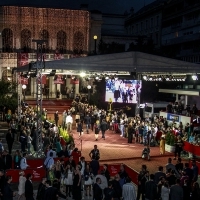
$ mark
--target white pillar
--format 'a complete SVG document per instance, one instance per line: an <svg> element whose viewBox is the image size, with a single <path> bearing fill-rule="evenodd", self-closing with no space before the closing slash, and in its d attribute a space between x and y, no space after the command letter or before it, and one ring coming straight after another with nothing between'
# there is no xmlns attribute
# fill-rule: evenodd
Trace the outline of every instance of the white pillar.
<svg viewBox="0 0 200 200"><path fill-rule="evenodd" d="M185 109L188 104L188 95L185 95L185 100L184 107Z"/></svg>
<svg viewBox="0 0 200 200"><path fill-rule="evenodd" d="M66 78L66 86L67 88L71 88L71 78Z"/></svg>
<svg viewBox="0 0 200 200"><path fill-rule="evenodd" d="M77 93L78 95L79 93L79 84L75 84L75 97Z"/></svg>
<svg viewBox="0 0 200 200"><path fill-rule="evenodd" d="M176 94L176 102L178 102L178 94Z"/></svg>
<svg viewBox="0 0 200 200"><path fill-rule="evenodd" d="M50 98L55 98L56 96L56 85L54 83L54 77L50 77L50 78L49 82L50 80L49 86L50 84L50 89L49 87L50 91L49 89L50 93Z"/></svg>

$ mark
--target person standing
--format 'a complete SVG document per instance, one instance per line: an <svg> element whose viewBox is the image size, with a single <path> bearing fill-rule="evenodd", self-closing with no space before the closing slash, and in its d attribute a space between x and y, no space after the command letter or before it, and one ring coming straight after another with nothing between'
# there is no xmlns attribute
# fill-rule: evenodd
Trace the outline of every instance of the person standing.
<svg viewBox="0 0 200 200"><path fill-rule="evenodd" d="M102 200L103 196L102 190L100 186L101 182L101 179L98 177L96 180L96 182L93 186L93 199L98 200Z"/></svg>
<svg viewBox="0 0 200 200"><path fill-rule="evenodd" d="M23 131L20 137L21 149L22 152L25 152L25 150L27 142L27 138L24 131Z"/></svg>
<svg viewBox="0 0 200 200"><path fill-rule="evenodd" d="M52 187L51 185L52 185L50 180L47 180L45 183L46 188L44 196L44 199L41 200L53 200L58 199L58 196L56 188Z"/></svg>
<svg viewBox="0 0 200 200"><path fill-rule="evenodd" d="M44 177L43 179L42 177L42 182L40 183L38 187L36 199L39 200L43 200L44 198L46 188L45 183L47 179Z"/></svg>
<svg viewBox="0 0 200 200"><path fill-rule="evenodd" d="M91 118L87 112L85 119L84 118L84 122L86 125L86 130L87 134L89 134L89 130L91 123Z"/></svg>
<svg viewBox="0 0 200 200"><path fill-rule="evenodd" d="M126 183L123 185L122 192L122 196L124 200L136 200L136 192L135 188L131 182L131 180L128 176L126 179Z"/></svg>
<svg viewBox="0 0 200 200"><path fill-rule="evenodd" d="M23 153L23 156L20 161L20 169L24 170L28 169L26 168L30 166L28 165L26 159L27 153Z"/></svg>
<svg viewBox="0 0 200 200"><path fill-rule="evenodd" d="M101 159L100 158L100 152L98 148L97 149L97 145L94 145L94 150L93 148L89 154L89 155L92 160L92 156L93 157L97 160Z"/></svg>
<svg viewBox="0 0 200 200"><path fill-rule="evenodd" d="M92 132L94 129L94 125L96 121L96 117L95 117L94 113L92 113L91 118L91 128Z"/></svg>
<svg viewBox="0 0 200 200"><path fill-rule="evenodd" d="M17 124L15 120L13 118L12 121L10 123L10 127L13 139L15 139L15 135L17 130L16 127L17 129Z"/></svg>
<svg viewBox="0 0 200 200"><path fill-rule="evenodd" d="M131 123L128 125L128 143L132 143L133 138L133 134L136 134L134 133L135 131Z"/></svg>
<svg viewBox="0 0 200 200"><path fill-rule="evenodd" d="M66 129L66 121L67 113L65 109L62 115L62 125L63 129Z"/></svg>
<svg viewBox="0 0 200 200"><path fill-rule="evenodd" d="M183 190L181 186L180 185L180 179L176 179L176 184L171 186L170 191L170 198L176 200L182 200L183 198Z"/></svg>
<svg viewBox="0 0 200 200"><path fill-rule="evenodd" d="M108 125L106 121L104 120L106 119L103 119L100 125L100 128L102 132L102 137L105 141L105 132L108 128Z"/></svg>
<svg viewBox="0 0 200 200"><path fill-rule="evenodd" d="M83 131L83 127L81 121L79 121L77 125L77 132L79 133L79 137L81 137Z"/></svg>
<svg viewBox="0 0 200 200"><path fill-rule="evenodd" d="M77 165L74 171L73 187L73 199L76 200L80 200L82 199L81 188L81 178L80 167L81 166Z"/></svg>
<svg viewBox="0 0 200 200"><path fill-rule="evenodd" d="M58 112L57 110L54 114L54 119L56 126L58 126L59 116Z"/></svg>
<svg viewBox="0 0 200 200"><path fill-rule="evenodd" d="M98 119L94 125L94 126L95 140L98 141L98 138L100 130L100 123Z"/></svg>
<svg viewBox="0 0 200 200"><path fill-rule="evenodd" d="M160 154L163 155L165 154L165 138L163 137L161 137L160 144Z"/></svg>
<svg viewBox="0 0 200 200"><path fill-rule="evenodd" d="M4 168L5 170L10 169L12 169L12 156L9 154L8 154L7 150L4 150L3 154Z"/></svg>
<svg viewBox="0 0 200 200"><path fill-rule="evenodd" d="M3 195L3 199L8 200L13 200L13 197L16 196L16 193L12 191L10 184L12 181L12 177L11 176L7 176L6 179L6 183L4 187Z"/></svg>
<svg viewBox="0 0 200 200"><path fill-rule="evenodd" d="M150 180L146 182L145 187L145 200L155 200L157 197L157 186L155 182L154 181L154 174L150 174Z"/></svg>
<svg viewBox="0 0 200 200"><path fill-rule="evenodd" d="M27 178L26 182L25 183L25 194L26 200L34 200L33 186L32 182L31 178L32 180L32 174L27 174L26 178Z"/></svg>
<svg viewBox="0 0 200 200"><path fill-rule="evenodd" d="M10 155L12 152L12 148L14 140L14 138L13 137L10 129L8 129L8 131L6 135L6 139L8 147L9 153Z"/></svg>
<svg viewBox="0 0 200 200"><path fill-rule="evenodd" d="M73 119L71 115L69 113L66 118L66 121L67 131L71 132L72 130Z"/></svg>
<svg viewBox="0 0 200 200"><path fill-rule="evenodd" d="M23 196L24 196L25 190L25 186L26 178L23 176L25 175L24 171L21 171L19 174L19 179L18 192L18 196L19 194L18 200Z"/></svg>

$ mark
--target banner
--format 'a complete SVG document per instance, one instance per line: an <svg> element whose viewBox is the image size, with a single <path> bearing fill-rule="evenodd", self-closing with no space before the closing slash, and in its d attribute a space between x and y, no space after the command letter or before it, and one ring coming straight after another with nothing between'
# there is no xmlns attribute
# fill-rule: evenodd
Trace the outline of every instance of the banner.
<svg viewBox="0 0 200 200"><path fill-rule="evenodd" d="M180 122L180 116L178 115L173 114L169 113L167 113L167 120L171 121Z"/></svg>
<svg viewBox="0 0 200 200"><path fill-rule="evenodd" d="M18 77L18 84L27 85L28 85L28 78L26 78L22 76L19 74Z"/></svg>
<svg viewBox="0 0 200 200"><path fill-rule="evenodd" d="M70 84L79 84L79 79L76 78L74 79L71 78Z"/></svg>
<svg viewBox="0 0 200 200"><path fill-rule="evenodd" d="M46 74L42 75L41 81L42 83L39 82L37 78L37 84L44 84L45 86L46 82L46 75L44 75Z"/></svg>
<svg viewBox="0 0 200 200"><path fill-rule="evenodd" d="M54 84L64 84L63 75L55 75Z"/></svg>
<svg viewBox="0 0 200 200"><path fill-rule="evenodd" d="M57 60L63 59L65 57L61 54L57 53L55 54L54 55L54 59Z"/></svg>
<svg viewBox="0 0 200 200"><path fill-rule="evenodd" d="M17 65L18 67L26 65L28 65L29 61L28 63L28 53L18 53L17 56Z"/></svg>

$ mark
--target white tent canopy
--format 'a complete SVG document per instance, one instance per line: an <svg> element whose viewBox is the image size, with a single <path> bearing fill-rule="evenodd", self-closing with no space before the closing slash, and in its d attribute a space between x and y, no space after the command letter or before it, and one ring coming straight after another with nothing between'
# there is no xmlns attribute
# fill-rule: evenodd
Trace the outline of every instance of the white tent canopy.
<svg viewBox="0 0 200 200"><path fill-rule="evenodd" d="M76 58L69 59L65 59L50 61L45 63L45 68L48 69L74 70L77 71L102 71L100 72L108 71L112 72L113 71L122 71L142 73L172 73L170 74L177 73L200 73L200 65L192 63L182 61L168 58L139 52L126 52L122 53L110 54L103 55L99 55L91 56ZM28 65L16 69L17 71L22 72L28 71Z"/></svg>

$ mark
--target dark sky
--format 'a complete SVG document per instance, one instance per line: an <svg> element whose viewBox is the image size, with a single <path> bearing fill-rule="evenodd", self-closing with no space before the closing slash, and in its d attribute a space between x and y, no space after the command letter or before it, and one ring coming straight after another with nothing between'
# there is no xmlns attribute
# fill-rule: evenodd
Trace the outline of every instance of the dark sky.
<svg viewBox="0 0 200 200"><path fill-rule="evenodd" d="M144 6L144 1L147 5L148 4L156 0L0 0L0 5L21 5L43 7L61 7L73 9L79 9L81 3L85 4L89 4L89 9L92 10L96 9L101 11L105 13L117 13L122 14L126 11L125 10L129 11L131 7L135 7L134 8L136 12L139 9Z"/></svg>

